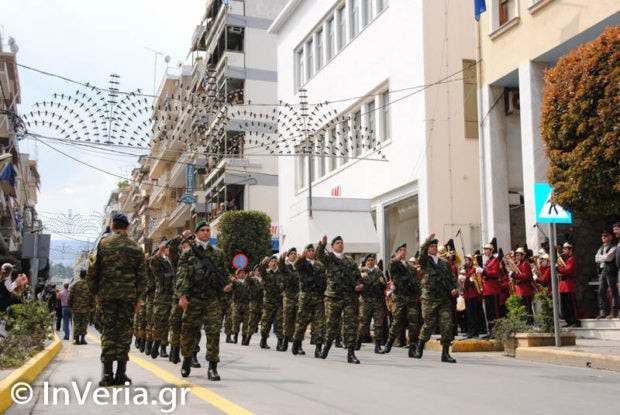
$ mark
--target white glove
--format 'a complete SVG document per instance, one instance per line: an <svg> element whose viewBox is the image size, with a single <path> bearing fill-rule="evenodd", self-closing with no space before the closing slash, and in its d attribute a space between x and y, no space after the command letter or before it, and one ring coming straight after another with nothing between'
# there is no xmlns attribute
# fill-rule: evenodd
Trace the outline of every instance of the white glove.
<svg viewBox="0 0 620 415"><path fill-rule="evenodd" d="M509 278L512 279L513 279L515 274L514 271L510 271L509 274Z"/></svg>
<svg viewBox="0 0 620 415"><path fill-rule="evenodd" d="M459 275L458 281L459 280L461 282L465 281L466 280L466 276L463 275Z"/></svg>
<svg viewBox="0 0 620 415"><path fill-rule="evenodd" d="M538 275L534 275L533 278L534 281L539 281L539 279Z"/></svg>
<svg viewBox="0 0 620 415"><path fill-rule="evenodd" d="M476 268L476 273L480 274L483 273L483 268L479 267Z"/></svg>

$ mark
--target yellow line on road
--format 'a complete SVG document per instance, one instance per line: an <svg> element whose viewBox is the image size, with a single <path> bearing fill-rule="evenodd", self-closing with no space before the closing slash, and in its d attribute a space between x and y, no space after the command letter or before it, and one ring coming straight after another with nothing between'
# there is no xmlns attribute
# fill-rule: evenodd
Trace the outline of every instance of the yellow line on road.
<svg viewBox="0 0 620 415"><path fill-rule="evenodd" d="M145 369L151 372L161 379L168 383L181 387L189 387L192 393L204 401L213 406L228 414L238 414L249 415L254 413L199 385L184 380L176 376L154 364L143 359L130 354L130 360ZM95 342L100 343L99 338L87 333L87 337Z"/></svg>

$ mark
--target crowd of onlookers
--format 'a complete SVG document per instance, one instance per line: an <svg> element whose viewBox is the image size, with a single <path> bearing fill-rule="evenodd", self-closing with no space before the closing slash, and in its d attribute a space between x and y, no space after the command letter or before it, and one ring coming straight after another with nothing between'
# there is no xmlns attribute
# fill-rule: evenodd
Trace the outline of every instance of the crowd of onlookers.
<svg viewBox="0 0 620 415"><path fill-rule="evenodd" d="M620 222L615 222L611 230L607 229L601 233L602 244L595 254L595 261L598 267L599 282L598 297L598 305L599 313L597 318L614 318L618 317L620 309L620 299L618 287L618 280L620 276Z"/></svg>

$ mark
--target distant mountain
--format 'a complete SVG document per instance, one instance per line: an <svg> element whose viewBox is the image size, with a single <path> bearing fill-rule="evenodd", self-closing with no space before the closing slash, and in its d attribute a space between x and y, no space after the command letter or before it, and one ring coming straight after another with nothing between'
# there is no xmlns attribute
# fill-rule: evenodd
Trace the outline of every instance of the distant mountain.
<svg viewBox="0 0 620 415"><path fill-rule="evenodd" d="M54 239L52 238L50 246L50 261L53 263L59 263L64 265L73 267L75 260L84 249L89 251L93 248L94 241L86 242L64 239Z"/></svg>

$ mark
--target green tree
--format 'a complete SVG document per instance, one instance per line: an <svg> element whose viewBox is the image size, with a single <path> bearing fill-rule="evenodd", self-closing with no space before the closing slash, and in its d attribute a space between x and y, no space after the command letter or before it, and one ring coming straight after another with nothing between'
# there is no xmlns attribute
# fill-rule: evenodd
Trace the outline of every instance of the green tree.
<svg viewBox="0 0 620 415"><path fill-rule="evenodd" d="M542 113L541 132L550 164L547 176L550 184L556 188L554 195L556 202L571 211L588 215L607 215L620 209L620 25L606 29L598 38L575 49L560 59L555 67L546 71Z"/></svg>
<svg viewBox="0 0 620 415"><path fill-rule="evenodd" d="M271 255L271 237L270 228L271 220L269 216L262 212L256 211L229 211L222 215L218 228L218 245L223 251L226 258L232 259L236 254L243 253L248 257L250 267L257 263L265 256ZM232 261L228 262L229 271L233 271Z"/></svg>

